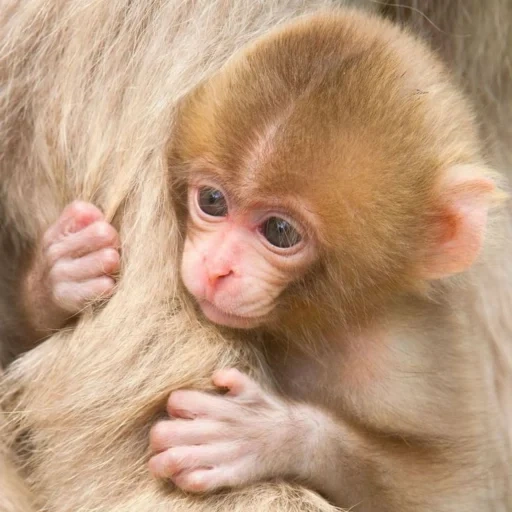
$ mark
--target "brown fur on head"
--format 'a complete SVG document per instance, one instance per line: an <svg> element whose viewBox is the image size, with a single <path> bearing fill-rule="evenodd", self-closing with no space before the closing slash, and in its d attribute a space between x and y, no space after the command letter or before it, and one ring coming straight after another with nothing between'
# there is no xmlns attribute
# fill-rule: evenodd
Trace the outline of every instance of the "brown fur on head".
<svg viewBox="0 0 512 512"><path fill-rule="evenodd" d="M430 247L443 234L442 217L447 214L443 196L452 170L458 166L472 167L477 175L486 176L471 110L453 84L446 70L425 46L387 22L350 11L340 16L321 15L287 26L253 44L228 61L222 69L184 101L179 115L174 154L177 163L189 167L192 177L196 171L211 173L234 201L251 209L263 198L292 203L290 207L315 245L316 257L311 269L298 276L278 298L273 320L283 325L285 310L292 325L305 316L322 324L334 317L356 325L367 321L376 311L401 294L415 290L421 280L419 267L430 257Z"/></svg>

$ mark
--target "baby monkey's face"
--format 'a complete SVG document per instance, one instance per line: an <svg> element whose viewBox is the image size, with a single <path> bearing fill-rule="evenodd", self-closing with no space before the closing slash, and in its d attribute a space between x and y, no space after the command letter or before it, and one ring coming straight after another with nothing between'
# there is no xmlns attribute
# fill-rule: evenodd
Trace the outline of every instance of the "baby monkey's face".
<svg viewBox="0 0 512 512"><path fill-rule="evenodd" d="M488 211L497 190L473 146L472 117L435 60L429 69L429 57L419 45L411 62L390 46L388 36L373 39L365 29L359 38L357 25L346 31L344 21L333 19L314 25L304 23L284 34L276 33L245 49L185 99L178 112L170 160L187 186L187 229L181 269L182 281L209 320L233 328L314 326L321 328L341 315L357 326L407 294L425 288L426 283L466 271L478 256L483 242Z"/></svg>
<svg viewBox="0 0 512 512"><path fill-rule="evenodd" d="M181 274L184 285L195 298L206 317L214 323L235 328L253 328L269 321L281 294L289 284L303 274L315 258L315 245L307 231L284 199L281 203L272 198L259 198L249 204L239 204L235 196L210 177L197 177L189 183L187 232L181 266Z"/></svg>

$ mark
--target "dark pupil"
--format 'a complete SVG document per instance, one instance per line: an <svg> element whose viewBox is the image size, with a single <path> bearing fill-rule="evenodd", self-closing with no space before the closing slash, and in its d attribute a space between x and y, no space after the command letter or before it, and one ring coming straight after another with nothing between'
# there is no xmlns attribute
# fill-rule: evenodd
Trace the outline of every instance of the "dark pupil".
<svg viewBox="0 0 512 512"><path fill-rule="evenodd" d="M221 191L213 188L206 187L199 190L199 196L198 201L200 209L205 213L211 216L223 216L227 215L227 205L224 196Z"/></svg>
<svg viewBox="0 0 512 512"><path fill-rule="evenodd" d="M262 232L268 242L277 247L282 248L288 248L293 246L300 242L301 238L299 234L291 224L282 218L275 217L271 217L262 225Z"/></svg>

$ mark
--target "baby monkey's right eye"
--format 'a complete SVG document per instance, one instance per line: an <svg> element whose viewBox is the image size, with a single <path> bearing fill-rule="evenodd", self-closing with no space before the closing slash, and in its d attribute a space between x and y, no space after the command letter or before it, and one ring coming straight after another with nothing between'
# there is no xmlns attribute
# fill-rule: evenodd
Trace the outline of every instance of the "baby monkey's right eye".
<svg viewBox="0 0 512 512"><path fill-rule="evenodd" d="M228 212L226 200L223 194L220 190L210 187L202 187L198 189L198 205L201 210L208 215L218 217L226 216Z"/></svg>

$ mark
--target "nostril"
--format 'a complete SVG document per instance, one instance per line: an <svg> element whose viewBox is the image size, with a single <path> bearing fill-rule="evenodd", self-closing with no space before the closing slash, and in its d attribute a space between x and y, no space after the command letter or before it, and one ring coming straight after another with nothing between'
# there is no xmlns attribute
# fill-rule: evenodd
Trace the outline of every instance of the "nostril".
<svg viewBox="0 0 512 512"><path fill-rule="evenodd" d="M233 274L233 270L228 270L224 272L218 271L220 272L215 272L209 273L208 277L209 281L212 285L221 280L225 280L225 279Z"/></svg>

